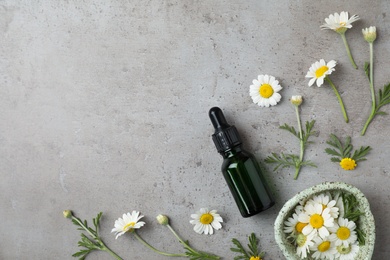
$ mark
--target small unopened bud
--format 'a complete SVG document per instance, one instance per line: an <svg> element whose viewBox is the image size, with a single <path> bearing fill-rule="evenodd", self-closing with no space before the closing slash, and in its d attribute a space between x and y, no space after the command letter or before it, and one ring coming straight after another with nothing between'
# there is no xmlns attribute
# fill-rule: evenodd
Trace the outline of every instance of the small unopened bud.
<svg viewBox="0 0 390 260"><path fill-rule="evenodd" d="M73 214L72 216L72 211L70 210L64 210L63 213L64 217L67 218L72 218Z"/></svg>
<svg viewBox="0 0 390 260"><path fill-rule="evenodd" d="M371 26L368 28L362 29L362 31L364 38L367 42L372 43L375 41L376 37L376 28L375 26Z"/></svg>
<svg viewBox="0 0 390 260"><path fill-rule="evenodd" d="M291 102L294 106L298 106L302 104L303 100L302 96L298 95L294 95L296 96L292 96L290 102L291 100Z"/></svg>
<svg viewBox="0 0 390 260"><path fill-rule="evenodd" d="M161 214L156 217L156 218L159 223L159 224L164 225L168 225L169 223L169 218L165 215L161 215Z"/></svg>

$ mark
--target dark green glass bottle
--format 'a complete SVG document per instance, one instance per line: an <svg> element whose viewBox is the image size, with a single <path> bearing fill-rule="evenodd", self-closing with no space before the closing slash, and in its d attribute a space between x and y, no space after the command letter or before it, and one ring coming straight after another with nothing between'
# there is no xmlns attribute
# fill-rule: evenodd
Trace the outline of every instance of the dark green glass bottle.
<svg viewBox="0 0 390 260"><path fill-rule="evenodd" d="M223 156L224 160L222 166L222 172L232 194L243 217L250 217L273 206L275 203L273 199L269 188L265 180L261 170L254 156L242 149L242 142L236 128L228 124L221 109L217 107L212 107L209 112L209 116L216 132L211 136L219 153Z"/></svg>

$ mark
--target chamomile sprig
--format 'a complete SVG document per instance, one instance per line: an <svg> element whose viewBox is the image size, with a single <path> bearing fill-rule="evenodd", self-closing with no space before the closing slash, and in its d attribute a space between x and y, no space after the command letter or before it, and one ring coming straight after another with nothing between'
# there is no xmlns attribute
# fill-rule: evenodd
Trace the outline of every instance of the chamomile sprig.
<svg viewBox="0 0 390 260"><path fill-rule="evenodd" d="M302 129L301 121L299 111L299 107L303 101L302 96L294 96L291 98L291 102L295 107L297 120L298 122L298 131L292 126L285 124L278 128L283 129L289 132L298 138L300 142L300 155L291 154L287 154L281 153L280 155L273 153L265 159L265 163L274 163L277 165L274 169L294 167L295 171L294 179L297 179L302 166L306 166L317 167L314 163L308 160L304 160L304 156L305 148L312 142L308 140L310 136L317 134L313 129L316 120L307 121L305 125L305 130Z"/></svg>
<svg viewBox="0 0 390 260"><path fill-rule="evenodd" d="M248 239L249 240L249 244L247 245L249 250L246 250L243 246L237 239L233 238L232 241L235 247L230 248L231 251L234 252L241 254L235 257L234 256L234 260L261 260L262 258L265 254L265 252L259 252L259 241L255 234L253 233L252 232Z"/></svg>
<svg viewBox="0 0 390 260"><path fill-rule="evenodd" d="M326 148L325 151L328 154L334 157L330 157L332 162L339 162L341 168L345 170L354 170L356 167L358 162L366 160L365 156L373 149L369 146L363 146L353 152L353 146L351 142L351 137L349 136L346 137L344 142L340 141L340 140L335 134L331 134L329 139L326 143L335 148Z"/></svg>
<svg viewBox="0 0 390 260"><path fill-rule="evenodd" d="M78 230L87 232L88 236L81 232L81 239L78 243L78 246L82 248L71 256L75 257L79 257L80 260L84 260L90 252L97 250L104 251L108 253L113 257L118 260L122 260L123 259L105 245L101 238L99 234L99 230L100 220L102 216L102 212L99 213L96 218L93 218L93 222L94 228L89 227L87 220L82 221L82 220L78 218L73 215L72 211L68 210L64 210L63 214L65 218L70 218L74 225L78 226Z"/></svg>

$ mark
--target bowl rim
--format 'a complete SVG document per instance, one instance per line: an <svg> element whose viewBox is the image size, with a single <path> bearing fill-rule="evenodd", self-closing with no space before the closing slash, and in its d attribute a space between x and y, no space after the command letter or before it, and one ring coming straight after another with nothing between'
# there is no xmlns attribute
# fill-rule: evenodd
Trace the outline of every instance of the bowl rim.
<svg viewBox="0 0 390 260"><path fill-rule="evenodd" d="M362 210L364 211L365 222L371 224L365 225L366 229L366 242L363 247L367 249L364 253L364 259L371 259L373 253L375 242L375 221L368 201L364 194L356 187L344 182L324 182L310 187L298 193L287 201L280 210L274 224L275 239L280 248L287 259L301 259L294 253L289 252L295 247L289 245L286 237L283 232L284 222L288 215L298 203L299 201L307 199L318 193L333 190L345 191L354 195L358 200Z"/></svg>

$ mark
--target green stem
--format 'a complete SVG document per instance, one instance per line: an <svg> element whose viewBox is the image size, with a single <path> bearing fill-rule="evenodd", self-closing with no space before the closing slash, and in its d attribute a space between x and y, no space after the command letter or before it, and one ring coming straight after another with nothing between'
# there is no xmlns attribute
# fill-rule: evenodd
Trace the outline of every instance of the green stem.
<svg viewBox="0 0 390 260"><path fill-rule="evenodd" d="M78 223L92 238L96 240L101 247L99 248L103 251L105 251L115 258L119 260L123 260L123 259L108 247L107 247L101 239L93 233L84 225L82 221L81 221L77 218L73 216L72 215L72 219Z"/></svg>
<svg viewBox="0 0 390 260"><path fill-rule="evenodd" d="M346 123L350 122L349 121L344 105L340 95L337 89L333 83L327 75L325 78L325 79L331 86L333 88L334 92L336 95L341 107L344 118Z"/></svg>
<svg viewBox="0 0 390 260"><path fill-rule="evenodd" d="M104 246L103 250L107 252L112 256L118 260L123 260L123 259L109 248L101 241L103 248Z"/></svg>
<svg viewBox="0 0 390 260"><path fill-rule="evenodd" d="M98 239L96 235L91 232L83 223L82 221L81 221L77 218L73 216L72 215L72 220L76 221L92 238L97 239Z"/></svg>
<svg viewBox="0 0 390 260"><path fill-rule="evenodd" d="M303 160L304 152L304 148L303 135L301 123L299 112L299 110L298 106L295 106L296 112L296 114L298 125L300 140L300 150L299 165L296 165L295 167L296 169L294 179L296 180L298 177L301 166L301 164Z"/></svg>
<svg viewBox="0 0 390 260"><path fill-rule="evenodd" d="M178 240L187 250L193 253L198 255L202 255L201 253L200 253L191 247L190 247L188 243L183 240L174 230L169 224L166 225L168 228ZM207 256L208 257L204 259L220 259L220 257L212 255L208 255ZM203 255L204 258L206 256Z"/></svg>
<svg viewBox="0 0 390 260"><path fill-rule="evenodd" d="M185 242L173 229L169 224L166 225L168 228L179 241L182 245L183 243L183 246L192 252L196 252L196 250L195 250L188 245L189 244Z"/></svg>
<svg viewBox="0 0 390 260"><path fill-rule="evenodd" d="M358 68L352 56L348 43L346 38L345 33L341 33L343 34L340 34L342 38L344 44L349 58L354 68L356 69Z"/></svg>
<svg viewBox="0 0 390 260"><path fill-rule="evenodd" d="M372 106L371 113L368 119L365 124L363 129L361 133L362 137L364 135L369 125L375 116L376 110L376 101L374 85L373 63L373 55L374 57L373 50L373 43L369 43L370 49L370 76L369 74L370 80L370 88L372 100Z"/></svg>
<svg viewBox="0 0 390 260"><path fill-rule="evenodd" d="M152 246L148 243L134 231L133 232L134 236L144 245L155 252L162 255L172 257L186 257L186 254L177 254L169 253L158 250Z"/></svg>

